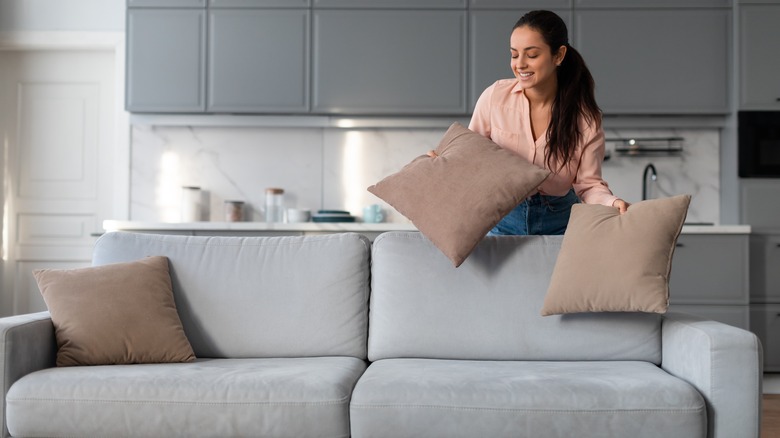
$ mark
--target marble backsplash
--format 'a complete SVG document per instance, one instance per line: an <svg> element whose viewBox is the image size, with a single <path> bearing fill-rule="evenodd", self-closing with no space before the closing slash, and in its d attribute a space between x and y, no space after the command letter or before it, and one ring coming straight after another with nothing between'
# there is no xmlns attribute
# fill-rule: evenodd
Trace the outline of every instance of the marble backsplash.
<svg viewBox="0 0 780 438"><path fill-rule="evenodd" d="M262 221L265 192L267 187L282 187L285 191L285 207L296 208L346 210L359 217L364 206L376 203L384 205L388 222L407 222L405 218L366 190L368 186L397 171L414 158L436 147L446 128L379 129L227 127L170 126L134 125L132 129L131 156L130 220L170 222L180 221L181 186L200 186L204 194L203 220L224 221L224 200L245 201L245 220ZM683 152L672 155L629 156L614 152L617 142L607 142L610 158L604 163L603 174L614 193L632 203L642 198L642 174L646 164L653 162L659 178L650 188L649 197L662 197L685 193L693 196L687 221L719 223L719 130L714 128L698 129L605 130L607 138L681 137Z"/></svg>

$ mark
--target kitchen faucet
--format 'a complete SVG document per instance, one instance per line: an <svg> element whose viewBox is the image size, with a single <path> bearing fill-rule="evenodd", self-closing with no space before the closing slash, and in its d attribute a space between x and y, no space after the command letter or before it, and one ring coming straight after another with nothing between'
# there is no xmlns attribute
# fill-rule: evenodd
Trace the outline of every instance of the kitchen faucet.
<svg viewBox="0 0 780 438"><path fill-rule="evenodd" d="M652 181L657 181L657 174L655 166L650 162L644 169L643 175L642 188L642 199L643 201L647 199L647 190L648 192L647 181L648 174L649 172Z"/></svg>

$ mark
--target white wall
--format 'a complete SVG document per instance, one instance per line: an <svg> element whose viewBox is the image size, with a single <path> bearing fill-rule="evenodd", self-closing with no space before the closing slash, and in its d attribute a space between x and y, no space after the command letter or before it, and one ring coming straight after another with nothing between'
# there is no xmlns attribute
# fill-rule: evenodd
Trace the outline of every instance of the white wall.
<svg viewBox="0 0 780 438"><path fill-rule="evenodd" d="M131 185L130 219L145 221L178 221L181 186L196 185L208 192L209 220L222 221L224 200L243 200L251 209L249 220L263 220L262 209L265 187L285 188L287 207L347 210L359 217L364 205L382 202L366 190L368 186L397 171L413 159L436 147L446 129L245 128L179 126L134 126L132 130ZM676 155L645 157L621 156L613 152L603 168L604 177L616 194L631 202L641 201L643 168L652 161L658 172L657 186L651 193L651 198L690 193L693 197L688 217L688 221L719 223L719 131L715 127L706 129L648 130L607 129L607 138L683 136L683 153ZM404 222L405 218L385 205L390 212L389 221ZM616 146L609 142L608 150Z"/></svg>
<svg viewBox="0 0 780 438"><path fill-rule="evenodd" d="M125 0L0 0L0 32L32 32L55 31L84 32L108 32L125 31Z"/></svg>

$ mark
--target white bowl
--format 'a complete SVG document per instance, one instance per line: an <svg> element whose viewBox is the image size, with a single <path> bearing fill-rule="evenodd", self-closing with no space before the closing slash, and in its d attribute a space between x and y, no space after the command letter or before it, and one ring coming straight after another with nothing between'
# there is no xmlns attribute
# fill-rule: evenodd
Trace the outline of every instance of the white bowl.
<svg viewBox="0 0 780 438"><path fill-rule="evenodd" d="M309 222L311 218L311 210L306 209L287 208L287 223L298 223Z"/></svg>

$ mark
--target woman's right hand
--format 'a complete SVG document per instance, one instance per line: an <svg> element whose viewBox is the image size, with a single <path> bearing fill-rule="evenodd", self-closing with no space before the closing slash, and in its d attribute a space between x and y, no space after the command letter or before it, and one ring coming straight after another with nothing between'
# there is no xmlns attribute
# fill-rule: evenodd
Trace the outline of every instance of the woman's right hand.
<svg viewBox="0 0 780 438"><path fill-rule="evenodd" d="M612 206L618 209L620 214L624 214L626 212L630 205L629 203L619 198L613 202Z"/></svg>

